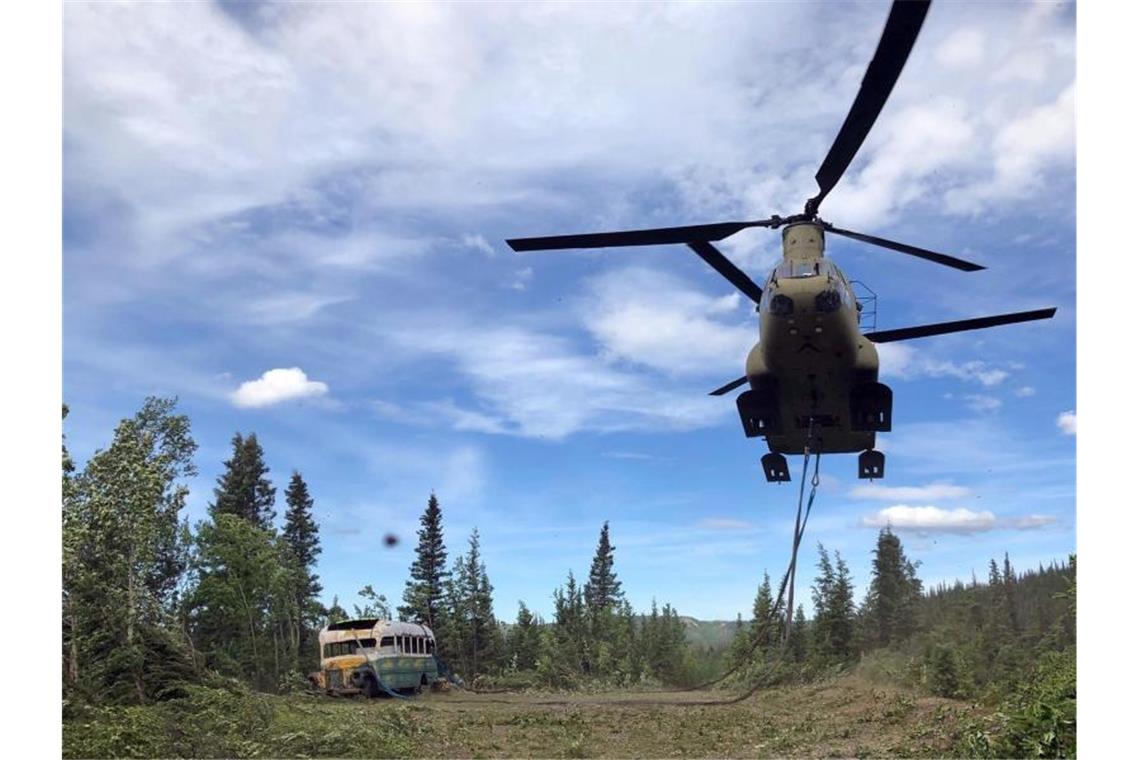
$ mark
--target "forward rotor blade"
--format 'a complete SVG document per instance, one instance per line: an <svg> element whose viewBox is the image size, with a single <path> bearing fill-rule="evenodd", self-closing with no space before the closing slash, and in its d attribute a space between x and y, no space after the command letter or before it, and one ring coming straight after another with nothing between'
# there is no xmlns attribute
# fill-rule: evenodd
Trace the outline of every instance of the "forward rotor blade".
<svg viewBox="0 0 1140 760"><path fill-rule="evenodd" d="M822 223L823 228L829 232L917 257L963 271L979 271L985 269L984 266L958 258L879 237L856 232L835 227L827 223Z"/></svg>
<svg viewBox="0 0 1140 760"><path fill-rule="evenodd" d="M934 324L866 333L863 337L875 343L885 343L986 328L1002 325L1052 318L1057 308L1053 307L1044 309Z"/></svg>
<svg viewBox="0 0 1140 760"><path fill-rule="evenodd" d="M708 395L713 396L721 396L739 387L747 382L748 380L747 376L743 376L713 391Z"/></svg>
<svg viewBox="0 0 1140 760"><path fill-rule="evenodd" d="M510 239L505 242L516 252L585 248L656 245L720 240L747 228L776 226L779 222L778 218L764 220L730 222L663 228L596 233Z"/></svg>
<svg viewBox="0 0 1140 760"><path fill-rule="evenodd" d="M876 51L869 65L848 115L815 177L820 189L819 193L811 202L814 210L840 179L860 148L886 102L906 62L929 8L929 1L896 0L893 4Z"/></svg>
<svg viewBox="0 0 1140 760"><path fill-rule="evenodd" d="M688 243L689 247L708 264L755 303L759 304L763 294L763 289L758 285L710 243L702 241Z"/></svg>

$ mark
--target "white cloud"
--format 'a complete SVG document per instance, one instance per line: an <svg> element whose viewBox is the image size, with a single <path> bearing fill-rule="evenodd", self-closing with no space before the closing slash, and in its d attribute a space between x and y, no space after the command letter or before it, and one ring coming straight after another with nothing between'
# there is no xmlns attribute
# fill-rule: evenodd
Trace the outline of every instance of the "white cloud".
<svg viewBox="0 0 1140 760"><path fill-rule="evenodd" d="M877 528L889 527L893 530L923 534L944 533L969 534L999 529L1028 530L1041 528L1057 523L1055 518L1039 515L1000 519L991 511L975 511L964 508L946 509L933 506L913 506L899 504L881 510L874 515L862 517L861 522L862 527Z"/></svg>
<svg viewBox="0 0 1140 760"><path fill-rule="evenodd" d="M1033 396L1036 392L1035 388L1031 386L1024 386L1018 388L1014 391L1014 395L1018 397L1024 398Z"/></svg>
<svg viewBox="0 0 1140 760"><path fill-rule="evenodd" d="M956 362L928 357L912 346L907 346L896 343L887 343L877 347L880 358L880 373L885 377L899 377L907 380L922 377L953 377L963 381L975 381L989 388L998 385L1006 380L1010 373L1006 370L990 366L979 360Z"/></svg>
<svg viewBox="0 0 1140 760"><path fill-rule="evenodd" d="M461 238L464 245L479 251L490 257L496 256L496 252L483 235L479 234L466 234Z"/></svg>
<svg viewBox="0 0 1140 760"><path fill-rule="evenodd" d="M1077 419L1075 411L1069 410L1058 415L1056 422L1057 427L1066 435L1076 435L1076 431Z"/></svg>
<svg viewBox="0 0 1140 760"><path fill-rule="evenodd" d="M231 400L237 407L264 407L295 399L323 397L328 393L328 386L322 382L309 380L304 372L298 367L284 369L280 368L267 371L257 380L243 382L238 389L231 394Z"/></svg>
<svg viewBox="0 0 1140 760"><path fill-rule="evenodd" d="M746 354L758 338L757 329L744 323L741 306L744 300L736 291L720 297L708 296L675 277L655 270L633 267L608 272L590 281L587 296L580 308L583 323L599 342L606 357L642 365L671 374L699 374L710 377L716 372L742 372Z"/></svg>
<svg viewBox="0 0 1140 760"><path fill-rule="evenodd" d="M610 432L632 430L686 430L709 426L727 418L732 409L720 399L709 398L703 387L678 387L657 375L648 376L634 370L617 367L602 357L577 350L571 341L552 333L513 327L492 327L468 324L447 325L448 317L437 316L429 329L419 326L398 329L394 337L400 346L449 357L473 390L481 408L476 412L462 411L450 404L440 407L450 415L452 424L486 432L499 432L528 437L559 439L580 431Z"/></svg>
<svg viewBox="0 0 1140 760"><path fill-rule="evenodd" d="M947 208L950 212L976 214L995 201L1017 197L1030 192L1033 187L1040 186L1042 173L1053 165L1071 166L1075 158L1075 84L1071 84L1051 103L1037 107L1013 120L998 130L992 141L993 171L991 178L972 184L949 189L945 196Z"/></svg>
<svg viewBox="0 0 1140 760"><path fill-rule="evenodd" d="M950 499L961 499L969 496L972 492L968 488L944 482L935 482L920 486L897 486L893 487L876 484L860 484L853 487L849 492L849 496L854 498L911 501L930 501Z"/></svg>
<svg viewBox="0 0 1140 760"><path fill-rule="evenodd" d="M958 69L977 67L984 59L985 33L979 28L970 27L957 30L941 43L935 51L935 56L938 61L949 68Z"/></svg>

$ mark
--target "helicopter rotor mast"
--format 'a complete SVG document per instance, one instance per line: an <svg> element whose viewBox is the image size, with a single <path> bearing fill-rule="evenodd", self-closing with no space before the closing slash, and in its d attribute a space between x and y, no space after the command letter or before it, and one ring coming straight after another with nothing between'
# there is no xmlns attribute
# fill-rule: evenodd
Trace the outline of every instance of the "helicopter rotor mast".
<svg viewBox="0 0 1140 760"><path fill-rule="evenodd" d="M766 227L772 229L805 222L819 225L825 231L964 271L979 271L986 267L956 257L879 237L836 227L818 217L819 205L839 181L853 160L883 108L907 60L929 9L929 0L894 0L877 48L846 118L815 176L820 191L805 203L804 213L784 217L773 214L769 218L649 229L507 239L507 244L516 252L591 248L685 244L754 301L760 288L709 244L724 239L745 229Z"/></svg>

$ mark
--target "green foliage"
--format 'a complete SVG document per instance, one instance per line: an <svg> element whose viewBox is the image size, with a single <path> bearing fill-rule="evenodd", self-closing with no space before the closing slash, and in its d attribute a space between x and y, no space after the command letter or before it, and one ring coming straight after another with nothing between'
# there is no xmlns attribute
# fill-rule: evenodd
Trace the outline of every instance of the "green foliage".
<svg viewBox="0 0 1140 760"><path fill-rule="evenodd" d="M369 583L358 592L358 596L366 601L363 607L354 604L354 619L368 618L391 619L391 611L385 595L377 593Z"/></svg>
<svg viewBox="0 0 1140 760"><path fill-rule="evenodd" d="M303 671L315 670L318 665L317 650L317 630L320 625L322 609L318 596L322 588L315 570L317 558L321 552L318 526L313 516L313 502L305 482L299 472L294 471L286 495L287 508L282 538L293 555L291 585L292 591L290 617L290 648L295 654L294 670Z"/></svg>
<svg viewBox="0 0 1140 760"><path fill-rule="evenodd" d="M541 643L540 628L542 624L541 619L536 617L520 599L518 616L515 625L511 630L508 637L508 649L511 654L511 663L514 670L523 671L532 670L536 667L540 652Z"/></svg>
<svg viewBox="0 0 1140 760"><path fill-rule="evenodd" d="M973 757L1039 757L1070 758L1076 756L1076 660L1075 647L1061 652L1048 652L1038 659L1023 681L1014 686L1012 692L1001 704L998 711L992 718L975 721L966 727L959 749L962 754Z"/></svg>
<svg viewBox="0 0 1140 760"><path fill-rule="evenodd" d="M364 705L349 708L340 703L320 705L296 698L289 700L253 693L236 684L223 688L192 687L184 697L148 707L78 707L64 724L62 757L192 757L196 758L317 757L367 756L372 757L409 757L418 755L430 738L412 710L400 704L382 712L368 711Z"/></svg>
<svg viewBox="0 0 1140 760"><path fill-rule="evenodd" d="M443 538L441 509L434 492L429 497L428 504L420 520L421 526L417 533L418 537L416 556L410 570L410 578L406 583L403 598L405 603L398 609L401 619L425 624L434 631L446 628L446 622L440 618L444 615L444 595L450 575L446 567L447 553Z"/></svg>
<svg viewBox="0 0 1140 760"><path fill-rule="evenodd" d="M238 515L220 512L213 522L205 521L198 525L195 565L196 583L187 604L189 620L194 639L211 667L223 674L242 678L259 689L275 689L296 661L296 651L290 649L289 631L294 628L293 611L297 569L292 548L272 532Z"/></svg>
<svg viewBox="0 0 1140 760"><path fill-rule="evenodd" d="M916 573L917 566L906 557L899 539L888 527L880 531L872 562L871 579L863 609L864 647L888 646L894 642L903 641L917 630L917 607L922 594L922 584Z"/></svg>
<svg viewBox="0 0 1140 760"><path fill-rule="evenodd" d="M171 683L193 678L195 669L188 647L172 622L178 600L177 587L187 561L186 530L179 516L189 489L179 481L196 473L192 460L196 445L190 436L188 417L174 414L175 400L150 397L136 415L119 423L109 448L95 452L79 476L64 449L63 564L64 684L91 699L113 702L143 702L165 695Z"/></svg>
<svg viewBox="0 0 1140 760"><path fill-rule="evenodd" d="M474 529L469 539L468 552L459 556L456 560L450 578L446 580L441 629L436 632L441 653L464 678L471 679L481 674L497 672L505 662L505 639L493 613L493 589L481 558L478 529Z"/></svg>
<svg viewBox="0 0 1140 760"><path fill-rule="evenodd" d="M961 673L962 668L957 651L948 645L939 645L934 649L927 665L929 670L930 688L935 695L946 697L956 697L961 696Z"/></svg>
<svg viewBox="0 0 1140 760"><path fill-rule="evenodd" d="M610 632L609 625L612 621L612 613L623 598L621 583L617 578L614 568L614 546L610 543L608 521L606 521L601 530L595 555L591 564L588 579L583 588L583 598L587 611L592 633L596 636L607 638Z"/></svg>
<svg viewBox="0 0 1140 760"><path fill-rule="evenodd" d="M838 552L834 552L834 565L821 543L818 547L819 553L819 573L814 582L811 593L816 614L812 627L811 657L818 665L828 665L850 661L856 653L855 642L855 614L852 583L847 565Z"/></svg>
<svg viewBox="0 0 1140 760"><path fill-rule="evenodd" d="M214 494L214 501L209 507L211 517L215 518L224 514L236 515L263 529L271 529L274 516L275 489L267 478L268 469L263 460L263 451L254 432L243 438L239 432L232 438L233 456L224 463L225 470L218 479Z"/></svg>

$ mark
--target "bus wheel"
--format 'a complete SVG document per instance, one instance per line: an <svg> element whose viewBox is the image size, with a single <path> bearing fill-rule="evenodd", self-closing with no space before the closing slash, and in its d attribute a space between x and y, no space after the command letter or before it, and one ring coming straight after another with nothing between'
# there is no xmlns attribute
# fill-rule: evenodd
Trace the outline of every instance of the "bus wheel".
<svg viewBox="0 0 1140 760"><path fill-rule="evenodd" d="M371 675L367 675L364 680L364 696L369 699L378 697L380 694L379 686L375 677Z"/></svg>

